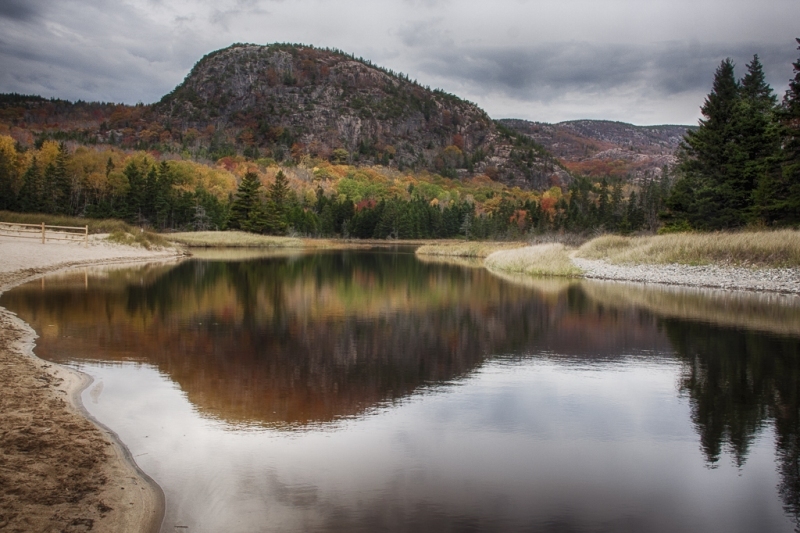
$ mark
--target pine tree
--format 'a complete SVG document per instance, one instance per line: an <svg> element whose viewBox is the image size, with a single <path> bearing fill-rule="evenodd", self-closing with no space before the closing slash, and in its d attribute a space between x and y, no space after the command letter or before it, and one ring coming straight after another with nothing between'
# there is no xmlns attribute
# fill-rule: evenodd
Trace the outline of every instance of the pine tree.
<svg viewBox="0 0 800 533"><path fill-rule="evenodd" d="M716 229L739 226L745 222L745 215L750 199L750 192L744 184L743 169L746 156L738 145L737 116L740 99L740 87L734 76L734 66L730 59L725 59L716 70L711 94L707 97L701 109L703 117L697 130L687 132L679 152L680 163L678 169L681 176L667 204L671 211L672 223L678 223L682 220L699 229Z"/></svg>
<svg viewBox="0 0 800 533"><path fill-rule="evenodd" d="M123 170L123 174L128 181L128 190L125 196L124 207L124 218L129 222L135 224L141 224L144 218L142 210L144 205L145 185L145 179L140 168L134 161L130 161Z"/></svg>
<svg viewBox="0 0 800 533"><path fill-rule="evenodd" d="M800 59L793 64L795 74L784 97L782 105L776 112L778 124L777 134L779 143L782 147L777 157L777 164L768 168L760 177L754 194L755 214L760 220L769 225L800 224ZM800 45L800 39L796 40Z"/></svg>
<svg viewBox="0 0 800 533"><path fill-rule="evenodd" d="M256 210L261 208L259 194L261 183L256 174L252 172L247 172L238 187L236 195L231 207L231 215L229 226L233 229L241 229L247 231L251 231L251 218L255 218L257 214Z"/></svg>
<svg viewBox="0 0 800 533"><path fill-rule="evenodd" d="M172 222L174 225L173 210L173 205L175 201L173 193L173 182L172 175L166 162L162 162L158 169L155 181L155 197L153 201L154 218L156 225L159 229L166 229Z"/></svg>
<svg viewBox="0 0 800 533"><path fill-rule="evenodd" d="M268 190L268 201L266 207L265 217L266 231L273 234L277 234L281 235L286 233L287 225L287 205L289 193L288 181L283 172L279 171L274 181L270 186Z"/></svg>
<svg viewBox="0 0 800 533"><path fill-rule="evenodd" d="M737 143L744 157L740 186L750 193L754 216L759 217L759 204L764 201L763 191L758 191L762 181L769 181L778 170L780 146L779 128L775 116L777 99L770 86L766 82L757 54L747 66L748 70L741 83L741 96L737 112L735 127L739 135Z"/></svg>
<svg viewBox="0 0 800 533"><path fill-rule="evenodd" d="M794 78L790 81L789 88L785 94L782 111L780 117L784 142L783 146L782 169L781 176L785 185L786 194L785 207L783 214L784 222L795 224L800 223L800 59L793 64ZM796 39L799 46L800 39Z"/></svg>
<svg viewBox="0 0 800 533"><path fill-rule="evenodd" d="M23 184L19 192L18 203L20 210L24 212L33 212L40 213L44 212L44 203L43 199L44 191L44 178L37 161L35 156L23 176Z"/></svg>
<svg viewBox="0 0 800 533"><path fill-rule="evenodd" d="M59 151L54 164L52 179L52 194L54 206L54 210L56 213L72 215L74 212L72 203L73 197L73 188L67 165L69 157L65 143L60 143L59 147Z"/></svg>

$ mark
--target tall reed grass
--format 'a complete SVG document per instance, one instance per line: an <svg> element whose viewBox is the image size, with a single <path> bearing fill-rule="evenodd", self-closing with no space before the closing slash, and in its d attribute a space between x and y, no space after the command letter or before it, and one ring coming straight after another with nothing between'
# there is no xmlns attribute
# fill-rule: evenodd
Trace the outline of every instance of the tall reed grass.
<svg viewBox="0 0 800 533"><path fill-rule="evenodd" d="M165 236L169 241L191 247L238 248L302 248L306 245L302 239L290 237L270 236L238 231L201 231L199 232L187 232L166 234Z"/></svg>
<svg viewBox="0 0 800 533"><path fill-rule="evenodd" d="M444 256L457 257L484 258L497 251L514 249L524 247L525 243L517 242L513 243L483 242L470 241L468 242L460 242L438 243L427 244L418 248L415 253L421 256Z"/></svg>
<svg viewBox="0 0 800 533"><path fill-rule="evenodd" d="M582 270L573 264L568 254L568 250L563 244L557 243L543 244L516 249L499 251L488 256L485 260L485 266L491 270L537 276L578 277L582 275Z"/></svg>
<svg viewBox="0 0 800 533"><path fill-rule="evenodd" d="M664 264L673 263L689 265L708 265L782 268L800 266L800 231L790 230L726 233L682 233L636 237L609 235L598 237L582 245L576 253L577 257L592 259L601 259L614 264Z"/></svg>

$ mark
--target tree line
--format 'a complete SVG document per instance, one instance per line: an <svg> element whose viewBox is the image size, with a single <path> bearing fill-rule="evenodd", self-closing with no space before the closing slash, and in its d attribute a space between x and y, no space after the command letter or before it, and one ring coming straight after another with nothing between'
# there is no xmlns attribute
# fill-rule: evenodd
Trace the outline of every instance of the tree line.
<svg viewBox="0 0 800 533"><path fill-rule="evenodd" d="M465 238L470 239L517 239L531 234L552 231L586 232L600 229L611 232L656 231L670 182L667 170L633 189L621 179L597 180L578 176L565 191L556 186L545 192L520 194L487 181L485 185L464 188L455 181L451 191L433 183L438 177L420 175L387 187L378 174L351 169L343 179L320 170L315 191L313 182L290 181L281 169L272 181L249 170L238 183L233 173L183 161L158 161L147 155L79 148L71 153L65 144L47 140L38 149L15 147L11 138L0 136L0 210L99 218L115 218L160 231L237 229L262 234L381 239ZM239 169L255 168L251 163L241 162Z"/></svg>

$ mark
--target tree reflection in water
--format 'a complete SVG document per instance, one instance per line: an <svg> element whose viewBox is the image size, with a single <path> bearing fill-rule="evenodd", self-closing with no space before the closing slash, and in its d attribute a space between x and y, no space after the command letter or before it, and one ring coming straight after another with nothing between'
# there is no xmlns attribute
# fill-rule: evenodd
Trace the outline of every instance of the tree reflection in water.
<svg viewBox="0 0 800 533"><path fill-rule="evenodd" d="M770 335L706 324L667 319L663 321L665 330L684 366L680 389L690 396L693 421L699 435L703 452L709 465L716 465L724 448L728 449L738 466L743 466L748 456L748 448L760 431L773 420L776 434L776 453L781 480L779 490L786 512L798 519L800 515L800 405L797 388L800 384L800 341L794 337Z"/></svg>

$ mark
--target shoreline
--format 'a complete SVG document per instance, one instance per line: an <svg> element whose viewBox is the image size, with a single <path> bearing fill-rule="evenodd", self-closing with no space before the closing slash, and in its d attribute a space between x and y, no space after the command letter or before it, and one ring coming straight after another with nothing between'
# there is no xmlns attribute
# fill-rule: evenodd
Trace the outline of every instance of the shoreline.
<svg viewBox="0 0 800 533"><path fill-rule="evenodd" d="M35 353L35 339L39 336L30 326L8 309L0 306L0 365L3 369L0 384L5 391L0 398L0 501L0 528L9 531L105 531L122 533L132 531L159 532L165 509L164 495L160 486L139 468L125 445L116 434L92 417L82 404L81 393L93 382L91 377L79 371L40 359ZM81 267L129 263L161 262L178 259L184 253L179 250L150 250L110 244L95 238L88 249L74 244L18 242L0 238L0 294L16 286L48 274Z"/></svg>
<svg viewBox="0 0 800 533"><path fill-rule="evenodd" d="M605 261L572 257L572 262L583 271L582 279L635 283L645 285L655 284L660 285L764 293L800 295L800 268L767 268L753 269L741 267L711 265L697 266L673 264L663 265L615 265Z"/></svg>

